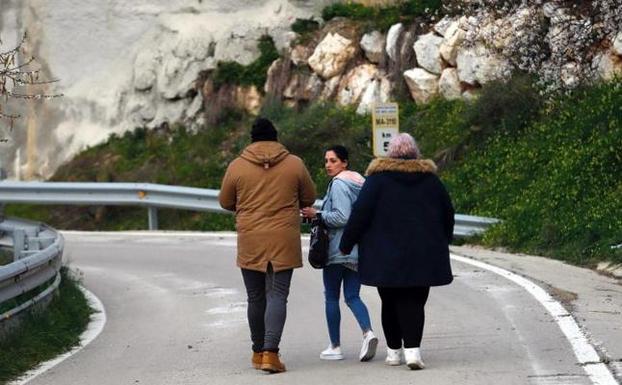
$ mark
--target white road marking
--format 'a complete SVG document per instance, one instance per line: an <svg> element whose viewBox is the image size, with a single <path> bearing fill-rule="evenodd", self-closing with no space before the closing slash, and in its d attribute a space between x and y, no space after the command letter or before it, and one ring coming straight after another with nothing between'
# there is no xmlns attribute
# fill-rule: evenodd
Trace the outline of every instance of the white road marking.
<svg viewBox="0 0 622 385"><path fill-rule="evenodd" d="M462 256L451 254L451 258L457 261L475 266L490 271L503 277L521 286L543 305L545 309L549 312L559 327L570 343L579 363L584 369L587 374L594 385L618 385L618 383L608 368L601 360L593 346L591 344L570 313L567 312L559 302L554 299L543 289L529 280L509 271L486 263Z"/></svg>
<svg viewBox="0 0 622 385"><path fill-rule="evenodd" d="M222 306L211 308L205 311L207 314L216 315L227 314L239 312L245 312L247 309L247 302L238 302L236 303L232 303Z"/></svg>
<svg viewBox="0 0 622 385"><path fill-rule="evenodd" d="M595 350L570 313L566 311L560 303L555 300L542 288L530 281L518 275L506 270L483 262L453 254L450 255L452 259L493 272L521 286L543 305L553 318L570 343L576 357L594 385L619 385L613 375L602 361ZM91 236L95 235L108 236L147 236L160 237L164 236L209 238L218 240L235 238L237 234L233 232L222 233L218 232L164 232L160 231L108 232L62 231L62 234ZM100 333L105 321L105 313L100 301L91 293L92 297L100 304L103 317L99 331L91 339L72 351L56 359L43 364L36 370L35 374L27 373L26 378L20 382L14 382L8 385L22 385L79 351ZM308 236L303 235L303 240L308 240ZM91 324L86 332L83 336L91 330Z"/></svg>
<svg viewBox="0 0 622 385"><path fill-rule="evenodd" d="M80 288L87 300L89 305L95 312L91 315L91 320L87 328L80 337L80 341L79 345L68 352L49 361L42 363L34 369L27 372L17 380L9 383L9 385L21 385L25 384L77 353L94 340L102 331L106 322L106 314L105 309L101 301L91 292L80 286Z"/></svg>

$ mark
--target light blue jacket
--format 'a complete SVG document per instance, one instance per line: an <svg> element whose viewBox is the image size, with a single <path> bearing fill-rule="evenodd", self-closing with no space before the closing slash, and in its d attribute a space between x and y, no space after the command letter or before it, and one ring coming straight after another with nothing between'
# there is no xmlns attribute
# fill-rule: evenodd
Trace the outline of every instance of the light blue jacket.
<svg viewBox="0 0 622 385"><path fill-rule="evenodd" d="M333 178L329 185L320 213L322 220L327 225L329 236L329 257L328 264L351 263L358 264L358 248L356 245L349 255L342 255L339 250L339 246L344 229L352 210L352 205L356 200L361 189L364 178L356 172L345 170Z"/></svg>

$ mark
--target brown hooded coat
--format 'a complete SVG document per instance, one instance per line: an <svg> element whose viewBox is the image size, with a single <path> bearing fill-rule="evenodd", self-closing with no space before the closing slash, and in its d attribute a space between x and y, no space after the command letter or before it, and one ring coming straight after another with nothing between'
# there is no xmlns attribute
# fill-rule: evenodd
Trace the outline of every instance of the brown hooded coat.
<svg viewBox="0 0 622 385"><path fill-rule="evenodd" d="M289 153L283 145L275 141L258 141L246 147L240 156L230 164L223 179L219 197L220 204L224 209L235 211L238 236L238 249L237 266L246 269L266 272L269 262L275 271L302 267L299 208L310 206L314 203L316 194L315 188L308 171L301 159Z"/></svg>

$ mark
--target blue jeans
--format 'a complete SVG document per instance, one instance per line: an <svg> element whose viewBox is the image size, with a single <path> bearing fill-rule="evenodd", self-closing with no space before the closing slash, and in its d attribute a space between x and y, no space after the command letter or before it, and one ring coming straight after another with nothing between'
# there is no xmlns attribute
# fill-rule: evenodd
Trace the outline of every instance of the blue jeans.
<svg viewBox="0 0 622 385"><path fill-rule="evenodd" d="M323 270L323 279L325 290L325 309L330 341L333 346L340 346L340 319L341 319L339 302L341 285L343 280L343 290L346 303L354 315L362 331L365 332L372 329L369 314L367 308L360 298L359 293L361 284L357 272L350 269L341 264L332 264L327 266Z"/></svg>

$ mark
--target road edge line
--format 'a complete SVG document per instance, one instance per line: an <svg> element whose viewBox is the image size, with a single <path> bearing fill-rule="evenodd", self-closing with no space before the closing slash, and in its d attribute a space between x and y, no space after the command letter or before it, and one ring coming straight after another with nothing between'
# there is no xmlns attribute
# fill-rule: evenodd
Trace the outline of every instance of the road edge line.
<svg viewBox="0 0 622 385"><path fill-rule="evenodd" d="M547 292L541 287L529 280L519 275L499 267L471 258L450 253L451 258L456 261L468 264L490 271L507 279L520 286L533 296L551 315L562 332L568 340L579 363L583 368L594 385L619 385L613 374L599 356L595 349L577 323L573 316L557 301Z"/></svg>

